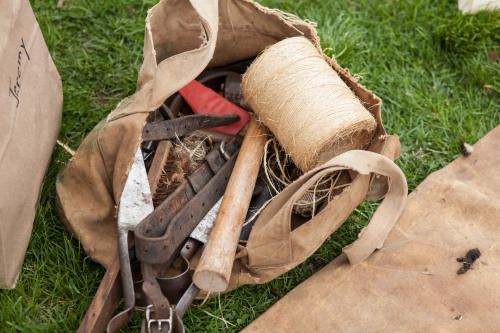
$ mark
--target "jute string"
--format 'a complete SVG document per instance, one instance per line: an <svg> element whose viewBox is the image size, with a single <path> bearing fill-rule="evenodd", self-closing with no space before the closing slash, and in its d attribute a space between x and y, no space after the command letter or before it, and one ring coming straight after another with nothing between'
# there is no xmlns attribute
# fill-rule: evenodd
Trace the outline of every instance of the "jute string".
<svg viewBox="0 0 500 333"><path fill-rule="evenodd" d="M308 39L303 37L293 37L281 41L266 49L252 64L243 77L242 92L246 101L263 122L272 132L297 166L305 172L324 163L335 156L352 149L364 149L369 145L377 125L375 119L363 106L359 100Z"/></svg>
<svg viewBox="0 0 500 333"><path fill-rule="evenodd" d="M302 175L289 161L289 156L283 152L283 148L279 146L275 138L272 138L266 142L264 158L264 171L269 185L275 193L279 193ZM316 183L293 205L293 212L306 218L315 216L317 208L326 201L329 202L333 200L338 190L350 185L350 183L340 182L339 181L343 171L339 171L325 175L316 181ZM250 223L265 207L268 203L267 201L262 208L249 220L245 224Z"/></svg>

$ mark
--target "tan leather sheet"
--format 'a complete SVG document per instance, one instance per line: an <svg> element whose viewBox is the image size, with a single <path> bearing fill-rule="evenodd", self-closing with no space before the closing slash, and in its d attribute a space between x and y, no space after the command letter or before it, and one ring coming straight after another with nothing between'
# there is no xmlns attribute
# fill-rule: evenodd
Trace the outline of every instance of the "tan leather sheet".
<svg viewBox="0 0 500 333"><path fill-rule="evenodd" d="M294 289L247 328L245 332L474 332L500 332L500 125L475 144L473 154L467 157L461 156L441 170L432 174L412 192L396 225L391 232L383 248L358 265L353 266L348 263L345 255L340 256L319 272ZM466 273L458 275L457 270L463 265L455 259L464 256L471 248L479 248L481 255Z"/></svg>

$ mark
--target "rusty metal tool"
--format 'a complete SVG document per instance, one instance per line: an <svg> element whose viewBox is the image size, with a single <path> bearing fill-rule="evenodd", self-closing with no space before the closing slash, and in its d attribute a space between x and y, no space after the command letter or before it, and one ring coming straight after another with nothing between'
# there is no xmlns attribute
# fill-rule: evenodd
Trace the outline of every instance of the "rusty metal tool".
<svg viewBox="0 0 500 333"><path fill-rule="evenodd" d="M226 189L220 210L209 240L199 262L193 278L194 282L200 289L215 292L221 292L227 289L236 250L245 217L247 213L263 156L265 143L267 139L267 131L255 117L252 118Z"/></svg>
<svg viewBox="0 0 500 333"><path fill-rule="evenodd" d="M142 137L144 141L155 141L173 139L183 136L192 131L199 129L211 128L229 125L241 120L239 116L234 114L225 115L207 114L195 114L179 118L156 122L146 124L143 129Z"/></svg>
<svg viewBox="0 0 500 333"><path fill-rule="evenodd" d="M108 325L119 302L123 295L122 290L120 274L120 257L117 251L110 265L107 269L102 281L78 329L77 333L94 332L104 332ZM163 163L168 153L168 149L171 145L169 141L161 141L158 147L154 157L152 166L148 174L149 184L151 189L156 188L157 179L161 176L162 169L155 164ZM165 152L161 149L162 145L166 145L167 150Z"/></svg>
<svg viewBox="0 0 500 333"><path fill-rule="evenodd" d="M172 307L169 299L163 294L155 267L161 265L164 269L168 268L180 252L185 241L207 213L217 202L223 194L236 159L239 145L233 140L226 144L217 144L215 149L206 155L203 164L178 187L175 191L138 225L135 231L135 255L141 261L142 275L143 279L142 290L150 305L150 323L154 323L153 328L158 331L160 325L172 317Z"/></svg>
<svg viewBox="0 0 500 333"><path fill-rule="evenodd" d="M174 288L181 284L188 287L181 291L181 296L174 299L169 299L172 304L176 304L172 312L172 316L162 321L163 325L169 325L166 331L174 330L177 333L186 331L182 322L182 318L200 290L196 286L192 281L190 270L190 265L189 261L199 248L207 242L221 204L222 197L209 211L192 232L180 251L180 256L182 263L183 270L179 275L163 279L157 278L164 291L165 282L169 282ZM152 305L146 308L145 322L144 324L151 332L151 324L158 321L151 318ZM176 295L180 291L174 291Z"/></svg>
<svg viewBox="0 0 500 333"><path fill-rule="evenodd" d="M120 200L118 212L118 247L120 263L120 272L124 296L125 310L114 317L110 322L108 326L108 331L115 332L129 320L132 314L135 303L135 297L129 251L129 241L128 243L129 232L133 231L140 221L150 214L153 210L153 204L147 175L140 146L135 153L134 160L124 187Z"/></svg>
<svg viewBox="0 0 500 333"><path fill-rule="evenodd" d="M224 97L233 103L246 110L251 111L250 107L246 103L242 95L241 90L242 75L235 73L229 73L226 77L224 83Z"/></svg>

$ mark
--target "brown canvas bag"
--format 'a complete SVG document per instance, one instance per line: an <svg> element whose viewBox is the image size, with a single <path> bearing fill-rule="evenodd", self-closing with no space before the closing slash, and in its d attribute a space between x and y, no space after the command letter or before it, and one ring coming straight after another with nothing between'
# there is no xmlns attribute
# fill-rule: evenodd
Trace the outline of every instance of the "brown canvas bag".
<svg viewBox="0 0 500 333"><path fill-rule="evenodd" d="M0 94L0 103L2 107L0 117L0 288L14 288L23 262L30 238L36 210L43 182L54 146L60 129L63 96L61 80L52 60L29 2L25 0L18 1L0 1L0 79L2 83Z"/></svg>
<svg viewBox="0 0 500 333"><path fill-rule="evenodd" d="M144 60L139 75L136 93L122 101L113 112L90 133L66 167L59 175L57 185L59 207L66 225L80 240L91 257L105 266L109 265L116 250L116 210L134 154L141 141L142 129L150 112L158 108L166 99L199 75L205 68L221 66L257 56L265 48L287 37L304 36L310 39L321 53L318 35L314 26L291 15L265 8L252 1L244 0L206 1L162 1L147 13L144 51ZM394 210L381 209L381 218L386 224L366 229L364 239L371 239L370 245L355 245L357 262L380 245L398 214L398 209L406 196L406 183L403 175L391 160L397 158L401 152L398 136L388 136L383 127L380 114L381 102L379 98L362 86L345 70L325 55L326 59L374 116L378 124L377 132L367 152L354 152L308 173L290 187L302 191L323 174L340 169L350 169L352 184L345 190L320 214L295 232L290 234L288 212L275 209L280 204L273 204L266 209L255 225L247 249L240 248L232 280L241 283L262 283L293 267L315 250L348 216L356 206L366 198L373 200L383 198L391 188L390 202L397 203ZM295 197L290 195L291 190L275 198L286 203L287 209ZM287 254L275 257L276 261L270 261L281 248L280 241L288 244ZM272 234L265 232L266 227L274 230ZM249 279L237 277L243 272ZM311 233L316 233L317 237L312 239ZM265 244L269 245L266 255ZM372 173L383 175L375 177Z"/></svg>
<svg viewBox="0 0 500 333"><path fill-rule="evenodd" d="M500 225L500 174L497 169L500 164L500 125L474 145L474 152L468 157L461 156L443 169L432 174L410 194L401 216L387 238L384 248L374 253L365 261L355 266L349 264L345 255L340 256L320 271L294 289L244 330L244 332L488 332L498 332L500 328L500 249L499 245ZM464 256L468 251L475 248L479 249L481 255L464 274L456 274L463 264L456 259Z"/></svg>

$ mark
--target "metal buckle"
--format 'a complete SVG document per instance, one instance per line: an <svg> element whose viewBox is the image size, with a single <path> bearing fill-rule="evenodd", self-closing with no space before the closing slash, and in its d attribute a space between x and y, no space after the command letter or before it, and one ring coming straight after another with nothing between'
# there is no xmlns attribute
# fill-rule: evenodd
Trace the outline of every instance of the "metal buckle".
<svg viewBox="0 0 500 333"><path fill-rule="evenodd" d="M224 146L226 142L224 141L222 141L219 149L222 154L222 155L226 160L226 161L230 159L231 157L227 151L225 151Z"/></svg>
<svg viewBox="0 0 500 333"><path fill-rule="evenodd" d="M156 322L157 324L158 322L158 328L161 333L162 329L162 323L166 323L170 326L169 327L168 333L172 332L172 325L173 311L171 306L170 309L170 315L169 319L151 319L150 316L151 313L155 311L153 305L148 305L146 308L146 314L147 328L148 332L151 332L151 324Z"/></svg>

